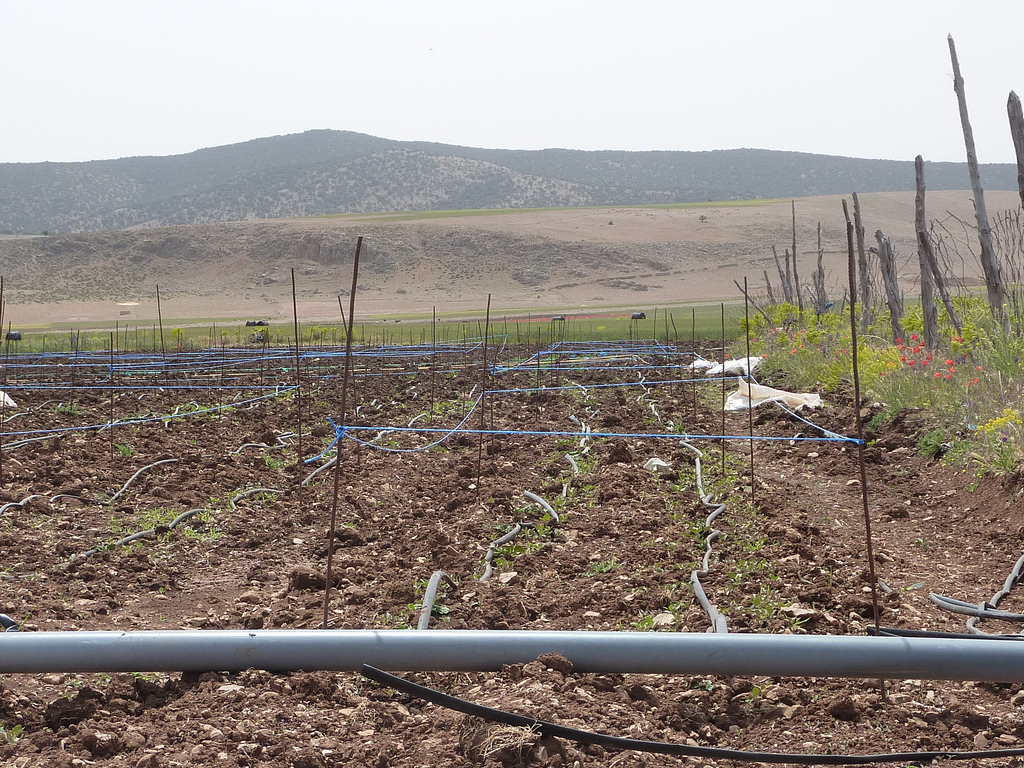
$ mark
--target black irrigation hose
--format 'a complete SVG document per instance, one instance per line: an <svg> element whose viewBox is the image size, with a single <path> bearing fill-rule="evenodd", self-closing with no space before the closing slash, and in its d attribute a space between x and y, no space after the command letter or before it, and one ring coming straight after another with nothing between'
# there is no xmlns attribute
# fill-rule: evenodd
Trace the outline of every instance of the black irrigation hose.
<svg viewBox="0 0 1024 768"><path fill-rule="evenodd" d="M710 560L713 553L713 543L722 535L719 529L711 529L705 539L705 551L700 570L694 570L691 574L691 587L698 602L710 619L714 633L728 633L726 618L709 600L699 580L710 574ZM700 501L705 507L713 510L706 519L705 524L709 529L715 519L725 512L726 505L714 502L711 495L704 492L701 461L702 452L685 441L681 441L681 445L695 454L695 477Z"/></svg>
<svg viewBox="0 0 1024 768"><path fill-rule="evenodd" d="M74 499L83 503L99 503L94 500L89 498L69 493L60 493L48 499L51 506L57 499L68 498Z"/></svg>
<svg viewBox="0 0 1024 768"><path fill-rule="evenodd" d="M1024 635L1017 634L1007 635L1000 635L981 633L956 633L922 630L918 630L895 628L880 628L876 634L875 627L870 625L866 628L867 634L891 637L916 637L961 640L977 640L981 641L994 640L1024 641Z"/></svg>
<svg viewBox="0 0 1024 768"><path fill-rule="evenodd" d="M283 444L270 445L265 443L261 443L249 442L250 443L245 443L240 446L236 450L232 452L232 455L236 455L246 448L254 447L264 449L282 448L286 446Z"/></svg>
<svg viewBox="0 0 1024 768"><path fill-rule="evenodd" d="M302 481L300 485L305 486L318 474L334 466L339 457L335 456L325 464L315 470Z"/></svg>
<svg viewBox="0 0 1024 768"><path fill-rule="evenodd" d="M428 583L423 601L423 605L418 624L417 629L424 630L429 628L429 622L432 612L438 586L440 581L444 581L453 589L457 589L457 585L453 579L447 575L444 571L438 570L433 573Z"/></svg>
<svg viewBox="0 0 1024 768"><path fill-rule="evenodd" d="M140 475L149 470L158 466L165 464L178 462L177 458L171 458L158 461L139 469L124 485L124 486L107 501L107 504L112 505L128 488Z"/></svg>
<svg viewBox="0 0 1024 768"><path fill-rule="evenodd" d="M54 433L40 437L28 438L21 440L11 442L3 445L3 450L11 450L33 442L47 441L55 437Z"/></svg>
<svg viewBox="0 0 1024 768"><path fill-rule="evenodd" d="M285 440L290 437L294 437L294 433L288 432L287 433L275 434L276 441L273 445L259 442L248 442L243 444L231 453L231 455L236 455L246 448L255 447L266 449L280 448L289 447Z"/></svg>
<svg viewBox="0 0 1024 768"><path fill-rule="evenodd" d="M33 494L17 502L9 502L0 507L0 514L3 514L7 509L15 507L21 508L30 501L37 498L45 498L45 495L41 494Z"/></svg>
<svg viewBox="0 0 1024 768"><path fill-rule="evenodd" d="M6 614L0 613L0 627L2 627L4 632L15 632L19 631L19 627L16 621L14 620Z"/></svg>
<svg viewBox="0 0 1024 768"><path fill-rule="evenodd" d="M561 522L558 514L548 502L538 495L528 491L524 491L523 493L526 498L538 504L546 511L556 524Z"/></svg>
<svg viewBox="0 0 1024 768"><path fill-rule="evenodd" d="M1024 756L1024 748L962 752L938 751L894 753L866 755L824 755L757 752L638 740L611 736L560 726L556 724L472 703L408 681L368 665L363 665L361 673L364 677L408 695L459 712L501 724L534 729L541 735L564 739L585 744L594 744L608 748L678 756L690 756L751 762L829 765L855 765L888 762L920 762L941 759L959 760Z"/></svg>
<svg viewBox="0 0 1024 768"><path fill-rule="evenodd" d="M579 475L579 467L577 463L571 454L566 454L565 457L570 464L573 470L573 475Z"/></svg>
<svg viewBox="0 0 1024 768"><path fill-rule="evenodd" d="M934 604L945 610L982 619L995 619L1007 621L1024 622L1024 614L1014 613L995 609L991 603L985 602L977 604L946 597L931 592L929 596Z"/></svg>
<svg viewBox="0 0 1024 768"><path fill-rule="evenodd" d="M515 538L527 527L532 527L530 523L524 524L516 523L514 527L510 532L493 542L489 547L484 558L485 570L479 581L482 582L488 581L493 572L492 563L494 557L497 549L512 541Z"/></svg>
<svg viewBox="0 0 1024 768"><path fill-rule="evenodd" d="M233 512L236 508L236 502L249 496L259 493L271 493L280 494L285 492L281 490L270 488L252 488L238 494L230 500L230 505Z"/></svg>
<svg viewBox="0 0 1024 768"><path fill-rule="evenodd" d="M930 598L932 602L941 608L948 611L971 616L967 623L968 631L974 634L985 635L989 634L977 628L978 621L989 619L995 619L1014 622L1024 622L1024 615L1020 614L996 610L998 605L1020 581L1024 572L1024 554L1017 561L1004 582L1003 588L988 601L980 604L973 604L931 593Z"/></svg>
<svg viewBox="0 0 1024 768"><path fill-rule="evenodd" d="M36 498L47 498L46 494L33 494L17 502L9 502L0 507L0 515L9 509L14 508L23 508L25 504ZM72 498L84 503L96 503L91 499L73 494L64 493L49 497L48 501L51 507L56 500L63 498Z"/></svg>
<svg viewBox="0 0 1024 768"><path fill-rule="evenodd" d="M107 546L95 548L88 550L73 557L72 559L83 559L99 552L125 545L158 533L164 527L160 527L137 532L121 539ZM173 530L186 520L199 513L205 511L205 508L196 508L183 513L174 518L166 527L168 531Z"/></svg>

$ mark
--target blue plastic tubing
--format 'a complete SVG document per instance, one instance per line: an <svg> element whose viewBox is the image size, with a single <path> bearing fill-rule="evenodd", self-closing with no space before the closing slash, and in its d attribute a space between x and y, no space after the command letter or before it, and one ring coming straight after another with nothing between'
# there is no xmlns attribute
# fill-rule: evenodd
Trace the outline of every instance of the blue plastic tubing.
<svg viewBox="0 0 1024 768"><path fill-rule="evenodd" d="M312 670L358 671L364 663L390 671L498 671L506 664L531 662L544 653L556 652L568 658L578 672L960 680L1024 683L1024 645L1014 640L953 638L621 632L461 630L182 630L178 631L137 631L25 632L0 634L0 673L82 672L237 671L253 668L273 671Z"/></svg>

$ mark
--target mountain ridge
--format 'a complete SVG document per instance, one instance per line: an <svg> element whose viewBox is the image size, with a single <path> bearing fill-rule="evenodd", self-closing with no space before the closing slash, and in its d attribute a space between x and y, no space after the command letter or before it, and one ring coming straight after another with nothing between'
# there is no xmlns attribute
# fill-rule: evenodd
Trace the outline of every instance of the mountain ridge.
<svg viewBox="0 0 1024 768"><path fill-rule="evenodd" d="M349 131L318 129L161 157L145 156L71 163L0 163L0 234L68 234L134 228L340 214L405 211L599 206L802 197L833 194L914 190L913 162L865 159L772 150L744 149L696 151L532 150L485 149L427 142L391 140ZM968 189L970 185L965 163L925 162L928 190ZM1018 185L1015 164L986 164L980 169L986 190L1015 190Z"/></svg>

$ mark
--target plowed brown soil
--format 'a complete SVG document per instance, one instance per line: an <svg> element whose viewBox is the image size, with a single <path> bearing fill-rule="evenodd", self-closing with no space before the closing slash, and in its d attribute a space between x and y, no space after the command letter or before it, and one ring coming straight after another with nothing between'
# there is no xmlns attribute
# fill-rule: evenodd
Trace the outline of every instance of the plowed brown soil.
<svg viewBox="0 0 1024 768"><path fill-rule="evenodd" d="M32 368L34 379L62 389L12 389L19 409L5 413L0 490L0 611L18 621L22 633L89 630L320 628L322 622L332 472L299 485L323 460L303 465L294 434L302 423L304 458L324 451L335 435L327 420L340 418L340 359L308 354L300 401L290 393L243 405L260 384L295 382L289 360L262 360L222 373L208 366L119 377L114 401L103 372L71 381L69 367ZM330 626L347 629L416 627L426 579L441 568L458 583L441 589L431 628L707 632L710 620L693 599L689 578L704 556L707 510L697 495L691 451L658 433L722 434L721 385L678 382L679 370L617 370L602 368L504 372L491 388L543 388L491 396L484 409L486 427L509 432L498 436L454 435L436 447L405 454L381 449L424 448L426 435L353 431L372 446L344 439ZM354 672L127 673L6 674L0 677L0 762L13 766L463 766L733 765L733 761L617 751L489 724L378 686ZM567 659L547 657L494 672L405 674L410 679L478 703L577 728L643 740L785 753L848 754L1019 748L1024 738L1021 685L907 680L878 681L578 673ZM727 505L704 587L734 632L861 635L874 623L856 448L852 443L784 440L754 444L754 506L750 507L749 443L725 442L729 479L721 483L721 441L698 441L707 482ZM916 453L920 414L907 413L880 427L865 455L882 626L963 633L966 618L937 610L929 591L980 604L999 590L1021 552L1024 524L1016 480L979 479ZM456 426L480 392L479 350L438 359L362 357L348 398L352 426L405 426L434 407L433 426ZM787 438L818 432L771 405L755 412L754 434ZM810 418L840 435L854 434L853 403L835 396ZM31 443L11 433L106 423L112 410L117 420L149 414L155 420L102 431L61 432ZM494 559L494 576L481 582L488 545L518 522L535 524ZM129 545L113 542L198 507L207 511L168 531L165 526ZM556 505L562 519L555 525L522 492L528 490ZM746 434L748 415L728 414L724 434ZM233 401L231 409L178 418L159 418ZM516 432L584 432L582 425L607 436L582 438ZM629 366L663 363L652 350L630 357ZM673 465L660 477L642 467L653 456ZM988 632L1014 632L1015 626L985 623ZM502 363L531 350L501 350ZM1007 765L1011 758L988 758L976 765ZM1012 594L1001 607L1018 611L1021 601ZM226 381L234 390L203 389Z"/></svg>

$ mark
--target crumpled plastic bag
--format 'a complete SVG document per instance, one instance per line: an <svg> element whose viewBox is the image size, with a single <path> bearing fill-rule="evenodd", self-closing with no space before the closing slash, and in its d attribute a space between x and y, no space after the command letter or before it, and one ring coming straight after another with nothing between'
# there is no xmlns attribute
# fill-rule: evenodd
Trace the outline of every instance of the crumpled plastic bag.
<svg viewBox="0 0 1024 768"><path fill-rule="evenodd" d="M725 404L725 411L733 411L746 410L766 402L779 402L793 410L797 411L804 407L817 408L823 405L820 395L813 393L792 393L740 380L736 391L729 395Z"/></svg>
<svg viewBox="0 0 1024 768"><path fill-rule="evenodd" d="M728 360L723 364L716 364L708 368L706 372L708 376L727 375L749 375L758 365L763 358L752 356L751 357L739 358L732 360Z"/></svg>
<svg viewBox="0 0 1024 768"><path fill-rule="evenodd" d="M679 366L682 368L689 368L695 370L701 370L715 367L716 364L712 361L697 356L690 364Z"/></svg>
<svg viewBox="0 0 1024 768"><path fill-rule="evenodd" d="M0 401L7 407L14 408L18 407L16 403L6 392L0 391Z"/></svg>
<svg viewBox="0 0 1024 768"><path fill-rule="evenodd" d="M661 459L656 457L651 457L644 465L644 469L649 471L656 475L663 475L671 473L673 471L672 466Z"/></svg>

